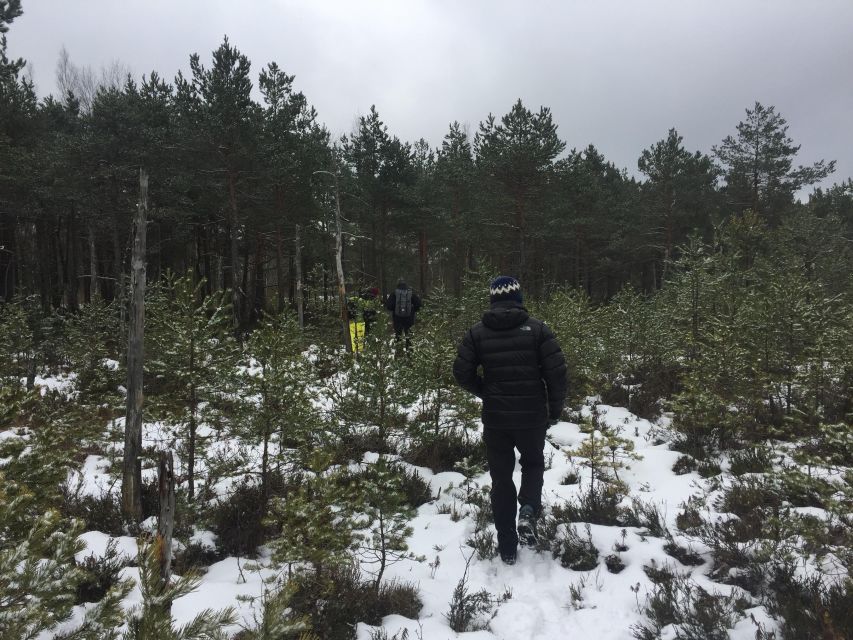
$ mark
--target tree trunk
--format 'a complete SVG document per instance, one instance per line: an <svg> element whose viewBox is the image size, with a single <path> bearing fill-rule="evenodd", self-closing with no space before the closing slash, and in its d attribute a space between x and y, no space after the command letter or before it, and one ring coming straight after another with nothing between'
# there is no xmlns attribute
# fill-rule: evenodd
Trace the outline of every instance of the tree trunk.
<svg viewBox="0 0 853 640"><path fill-rule="evenodd" d="M524 207L524 197L520 194L516 194L516 223L518 231L519 262L518 275L522 283L527 281L526 248L526 219Z"/></svg>
<svg viewBox="0 0 853 640"><path fill-rule="evenodd" d="M76 311L79 307L78 301L79 281L79 263L78 240L75 230L76 224L76 218L75 211L72 207L68 217L66 229L66 297L66 305L69 310Z"/></svg>
<svg viewBox="0 0 853 640"><path fill-rule="evenodd" d="M338 286L339 312L343 334L342 336L347 353L352 351L352 345L349 334L349 320L346 302L346 287L342 261L342 255L343 251L341 222L342 218L340 203L340 199L338 175L334 173L335 183L336 221L335 251Z"/></svg>
<svg viewBox="0 0 853 640"><path fill-rule="evenodd" d="M114 271L114 288L115 286L114 299L118 299L119 313L119 335L120 345L126 341L127 321L125 275L123 268L123 255L119 237L119 223L117 213L113 214L113 227L112 231ZM120 360L122 365L126 365L127 359L127 354L123 351L120 355Z"/></svg>
<svg viewBox="0 0 853 640"><path fill-rule="evenodd" d="M168 585L171 575L172 538L173 534L175 513L175 481L172 451L160 453L158 481L159 493L159 507L160 505L157 538L157 550L159 554L160 577L163 585ZM164 605L170 607L171 602Z"/></svg>
<svg viewBox="0 0 853 640"><path fill-rule="evenodd" d="M4 224L0 223L0 301L6 301L11 300L15 293L15 267L16 247L14 227L14 222L10 221L8 227Z"/></svg>
<svg viewBox="0 0 853 640"><path fill-rule="evenodd" d="M301 331L304 327L304 308L303 285L302 260L301 231L299 224L295 224L295 235L294 242L295 246L294 261L296 280L296 290L295 294L298 318L298 325Z"/></svg>
<svg viewBox="0 0 853 640"><path fill-rule="evenodd" d="M193 503L195 495L195 479L194 475L195 467L197 422L197 413L198 403L196 386L195 381L195 366L196 362L195 353L195 340L191 338L190 345L190 355L189 368L191 379L194 381L190 383L190 413L188 445L187 481L188 483L188 501Z"/></svg>
<svg viewBox="0 0 853 640"><path fill-rule="evenodd" d="M283 311L286 305L287 294L286 293L285 281L284 264L281 227L278 227L276 234L276 268L277 290L277 307L279 314Z"/></svg>
<svg viewBox="0 0 853 640"><path fill-rule="evenodd" d="M135 229L133 250L131 264L131 287L132 291L127 362L127 394L125 436L122 483L122 503L124 516L137 524L142 519L141 495L141 462L139 458L142 446L143 367L144 361L144 313L145 271L148 175L145 169L140 169L140 198L134 223Z"/></svg>
<svg viewBox="0 0 853 640"><path fill-rule="evenodd" d="M232 302L232 314L235 330L238 330L240 326L240 317L241 297L237 285L238 246L237 237L237 222L236 179L233 172L229 172L228 176L229 198L229 214L228 227L230 231L228 241L229 263L228 277L226 286L231 288Z"/></svg>
<svg viewBox="0 0 853 640"><path fill-rule="evenodd" d="M93 226L90 220L88 226L89 262L90 277L89 298L90 302L94 301L100 297L99 280L98 276L97 257L95 235Z"/></svg>
<svg viewBox="0 0 853 640"><path fill-rule="evenodd" d="M265 244L263 235L259 232L256 232L255 271L254 272L254 287L253 320L260 318L266 312L266 287Z"/></svg>
<svg viewBox="0 0 853 640"><path fill-rule="evenodd" d="M420 287L421 295L426 295L427 286L426 285L426 277L428 257L427 244L427 234L425 230L422 230L419 235L419 265Z"/></svg>
<svg viewBox="0 0 853 640"><path fill-rule="evenodd" d="M248 237L244 243L243 260L243 265L239 300L240 302L240 311L239 315L241 326L246 326L249 320L251 313L250 305L253 298L252 292L250 288L251 281L249 276L250 268L250 251Z"/></svg>

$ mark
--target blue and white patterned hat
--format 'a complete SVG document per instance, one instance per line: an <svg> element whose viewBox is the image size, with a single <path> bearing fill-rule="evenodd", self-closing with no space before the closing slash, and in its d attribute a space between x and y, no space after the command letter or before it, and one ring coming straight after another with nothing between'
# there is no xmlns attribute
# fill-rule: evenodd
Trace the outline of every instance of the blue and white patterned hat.
<svg viewBox="0 0 853 640"><path fill-rule="evenodd" d="M490 302L493 303L503 301L514 301L520 304L522 303L522 295L520 283L516 279L509 276L499 276L490 283Z"/></svg>

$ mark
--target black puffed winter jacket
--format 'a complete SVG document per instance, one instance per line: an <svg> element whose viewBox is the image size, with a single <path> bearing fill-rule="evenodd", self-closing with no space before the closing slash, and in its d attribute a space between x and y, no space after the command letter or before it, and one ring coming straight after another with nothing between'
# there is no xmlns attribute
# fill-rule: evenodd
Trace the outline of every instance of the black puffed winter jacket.
<svg viewBox="0 0 853 640"><path fill-rule="evenodd" d="M567 389L565 360L554 333L541 321L531 317L525 308L514 302L503 301L494 304L465 335L459 347L453 367L454 377L461 386L482 399L482 420L485 427L499 429L540 428L560 415ZM481 364L483 369L482 377L477 372Z"/></svg>

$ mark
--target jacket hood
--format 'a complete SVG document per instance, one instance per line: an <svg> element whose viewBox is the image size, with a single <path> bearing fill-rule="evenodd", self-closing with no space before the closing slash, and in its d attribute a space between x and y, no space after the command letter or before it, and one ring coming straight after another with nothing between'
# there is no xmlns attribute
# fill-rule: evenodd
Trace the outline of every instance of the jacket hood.
<svg viewBox="0 0 853 640"><path fill-rule="evenodd" d="M528 311L521 305L514 301L501 301L492 304L490 309L482 315L482 323L490 329L499 330L505 330L514 328L524 323L529 317Z"/></svg>

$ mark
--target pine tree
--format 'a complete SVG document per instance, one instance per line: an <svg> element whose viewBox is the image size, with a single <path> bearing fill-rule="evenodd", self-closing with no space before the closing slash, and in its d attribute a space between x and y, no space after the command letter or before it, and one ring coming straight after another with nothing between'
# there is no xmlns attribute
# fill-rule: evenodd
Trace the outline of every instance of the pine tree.
<svg viewBox="0 0 853 640"><path fill-rule="evenodd" d="M452 364L455 357L458 342L457 315L460 311L454 299L442 288L437 288L432 297L432 302L420 322L402 376L405 385L415 393L419 415L414 423L410 425L410 432L419 444L438 447L440 441L473 425L480 410L470 395L459 388L452 375Z"/></svg>
<svg viewBox="0 0 853 640"><path fill-rule="evenodd" d="M380 457L378 461L368 466L358 479L359 503L358 510L368 532L361 536L357 552L374 576L374 589L378 593L384 573L389 566L410 556L405 538L411 535L412 529L408 523L414 515L414 509L408 505L399 469L385 459Z"/></svg>
<svg viewBox="0 0 853 640"><path fill-rule="evenodd" d="M84 522L63 518L57 508L63 503L60 488L71 468L72 448L68 441L74 436L59 417L60 410L55 414L48 412L38 417L51 424L51 428L28 432L26 438L7 438L0 447L0 458L9 460L0 471L0 634L3 638L31 640L69 618L76 603L78 586L86 575L74 558L86 546L77 538L83 531ZM89 640L115 638L115 630L122 618L121 601L129 592L132 585L122 581L112 587L101 602L88 610L82 623L69 637ZM31 419L38 410L30 404L23 415Z"/></svg>
<svg viewBox="0 0 853 640"><path fill-rule="evenodd" d="M379 447L387 447L389 435L401 424L401 407L410 397L403 373L405 369L405 358L401 357L398 346L389 334L386 323L376 323L370 334L365 337L364 350L353 359L341 398L344 402L337 407L344 424L370 429L376 428Z"/></svg>
<svg viewBox="0 0 853 640"><path fill-rule="evenodd" d="M357 491L344 471L330 468L330 459L320 450L315 450L309 459L309 467L303 482L284 498L273 498L270 503L270 521L281 528L281 535L270 542L273 560L279 563L290 564L307 563L317 578L323 580L331 567L351 562L351 552L356 545L354 511L358 503Z"/></svg>
<svg viewBox="0 0 853 640"><path fill-rule="evenodd" d="M225 211L224 242L223 287L231 294L231 310L235 328L240 327L244 316L244 307L248 273L244 268L242 287L239 277L239 250L244 214L243 192L255 160L260 109L251 96L253 86L250 76L251 62L226 39L212 54L212 67L205 69L198 54L190 56L191 82L180 75L176 78L177 102L182 125L189 130L192 145L200 156L193 161L207 168L206 175L215 176L214 180L208 179L202 187L211 190L216 199L213 211Z"/></svg>
<svg viewBox="0 0 853 640"><path fill-rule="evenodd" d="M200 582L200 577L193 575L178 576L165 585L160 577L159 555L156 545L140 548L139 561L140 576L139 585L142 597L142 603L129 612L124 640L224 640L229 636L223 628L236 623L236 614L232 608L216 611L209 609L202 610L189 623L176 628L173 623L171 612L171 605L176 599L195 591Z"/></svg>
<svg viewBox="0 0 853 640"><path fill-rule="evenodd" d="M184 459L189 501L195 498L196 460L203 450L207 437L199 437L199 426L203 419L215 417L216 402L232 383L237 357L236 345L230 334L230 307L227 293L204 298L204 280L194 284L192 274L188 273L182 277L168 276L154 296L150 308L150 354L146 364L154 375L154 385L158 392L152 401L163 409L168 417L186 430L184 446L179 452Z"/></svg>
<svg viewBox="0 0 853 640"><path fill-rule="evenodd" d="M512 242L513 267L524 283L536 253L531 243L540 221L537 199L553 167L554 160L565 148L565 144L557 135L557 127L548 108L542 106L536 114L525 108L520 98L498 124L494 116L490 114L485 122L481 122L474 143L477 166L485 175L493 176L502 189L505 198L503 207L514 231ZM529 287L533 289L531 281Z"/></svg>
<svg viewBox="0 0 853 640"><path fill-rule="evenodd" d="M727 136L720 145L713 147L713 151L723 170L726 181L726 197L738 213L748 208L761 215L773 225L778 225L782 215L791 204L795 193L804 186L812 185L834 172L835 161L826 162L821 160L808 167L800 166L794 168L793 161L800 148L787 134L788 127L787 122L772 106L765 107L757 101L752 109L746 109L746 119L738 124L736 136Z"/></svg>
<svg viewBox="0 0 853 640"><path fill-rule="evenodd" d="M289 639L304 640L320 640L311 631L311 622L309 616L299 616L293 612L291 601L296 590L296 582L289 581L273 589L265 588L260 600L262 609L260 619L255 618L255 624L253 628L244 629L240 634L240 638L244 640L285 640Z"/></svg>
<svg viewBox="0 0 853 640"><path fill-rule="evenodd" d="M317 434L322 431L312 405L312 370L301 352L302 335L292 318L283 315L266 318L249 338L247 349L253 360L243 370L240 387L242 391L241 426L238 430L243 439L253 443L259 440L261 445L261 482L264 511L269 493L269 479L272 452L276 450L278 464L287 461L283 454L286 449L294 449L298 452L308 451L317 445ZM273 439L277 440L277 447L272 449Z"/></svg>
<svg viewBox="0 0 853 640"><path fill-rule="evenodd" d="M698 151L692 154L682 146L683 137L674 129L670 129L666 139L656 143L650 148L643 151L638 161L638 169L650 179L644 188L649 199L649 212L646 232L659 252L660 270L660 284L665 283L676 246L684 240L688 231L706 226L710 212L708 205L713 196L716 178L716 173L709 158Z"/></svg>
<svg viewBox="0 0 853 640"><path fill-rule="evenodd" d="M450 234L448 265L450 287L454 295L459 296L462 291L463 278L466 268L470 267L474 245L469 234L476 228L482 233L484 227L476 225L474 201L475 169L471 144L467 133L458 122L453 121L438 150L435 165L435 183L441 208L446 212L446 218L442 226L446 226ZM482 238L482 245L488 244L486 238Z"/></svg>
<svg viewBox="0 0 853 640"><path fill-rule="evenodd" d="M568 366L568 382L569 404L581 402L588 396L598 394L605 387L605 377L610 373L605 367L606 356L605 352L607 324L604 320L606 310L594 306L584 290L578 289L561 288L553 293L545 302L531 305L533 313L547 322L558 338Z"/></svg>

